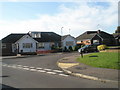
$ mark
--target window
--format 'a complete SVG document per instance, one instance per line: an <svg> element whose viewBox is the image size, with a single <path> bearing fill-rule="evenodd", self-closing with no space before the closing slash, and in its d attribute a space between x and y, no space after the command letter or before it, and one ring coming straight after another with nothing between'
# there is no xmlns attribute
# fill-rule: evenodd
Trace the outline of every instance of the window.
<svg viewBox="0 0 120 90"><path fill-rule="evenodd" d="M99 43L99 40L93 40L93 43Z"/></svg>
<svg viewBox="0 0 120 90"><path fill-rule="evenodd" d="M73 46L74 42L72 41L66 41L66 46Z"/></svg>
<svg viewBox="0 0 120 90"><path fill-rule="evenodd" d="M44 43L38 43L37 46L38 50L40 48L44 48Z"/></svg>
<svg viewBox="0 0 120 90"><path fill-rule="evenodd" d="M39 32L37 35L37 38L40 38L41 36L41 34Z"/></svg>
<svg viewBox="0 0 120 90"><path fill-rule="evenodd" d="M34 39L35 36L34 33L31 33L31 35Z"/></svg>
<svg viewBox="0 0 120 90"><path fill-rule="evenodd" d="M6 44L4 42L2 45L2 48L6 48Z"/></svg>
<svg viewBox="0 0 120 90"><path fill-rule="evenodd" d="M31 43L23 43L23 48L32 48L33 46L33 44Z"/></svg>
<svg viewBox="0 0 120 90"><path fill-rule="evenodd" d="M37 36L37 34L34 34L35 39Z"/></svg>

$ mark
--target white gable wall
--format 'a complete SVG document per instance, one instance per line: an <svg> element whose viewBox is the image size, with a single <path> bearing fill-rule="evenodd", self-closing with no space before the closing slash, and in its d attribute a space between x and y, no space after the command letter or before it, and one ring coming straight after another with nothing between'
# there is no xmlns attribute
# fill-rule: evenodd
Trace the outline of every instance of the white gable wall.
<svg viewBox="0 0 120 90"><path fill-rule="evenodd" d="M69 48L69 46L66 46L66 42L70 41L74 41L73 42L72 48L73 47L76 45L76 41L73 37L69 36L67 36L62 42L63 49L65 47Z"/></svg>
<svg viewBox="0 0 120 90"><path fill-rule="evenodd" d="M25 52L36 52L36 44L37 42L29 36L27 35L24 36L18 41L15 43L17 44L19 48L19 52L21 52L22 49L24 53ZM32 47L30 48L23 48L23 43L32 43Z"/></svg>
<svg viewBox="0 0 120 90"><path fill-rule="evenodd" d="M37 51L42 51L47 50L51 50L50 43L51 42L41 42L39 43L44 43L44 48L38 48Z"/></svg>

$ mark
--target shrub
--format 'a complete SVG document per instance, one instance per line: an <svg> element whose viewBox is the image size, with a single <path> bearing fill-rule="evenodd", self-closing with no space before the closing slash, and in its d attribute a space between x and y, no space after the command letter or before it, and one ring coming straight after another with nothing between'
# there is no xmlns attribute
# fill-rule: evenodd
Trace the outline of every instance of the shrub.
<svg viewBox="0 0 120 90"><path fill-rule="evenodd" d="M68 51L67 47L65 45L64 50L65 52Z"/></svg>
<svg viewBox="0 0 120 90"><path fill-rule="evenodd" d="M77 45L73 47L74 52L75 51L78 51L79 48L81 48L81 46L77 46Z"/></svg>
<svg viewBox="0 0 120 90"><path fill-rule="evenodd" d="M98 47L97 45L97 49L100 51L104 50L108 47L105 45L99 45Z"/></svg>
<svg viewBox="0 0 120 90"><path fill-rule="evenodd" d="M53 45L51 47L52 50L55 50L56 47Z"/></svg>
<svg viewBox="0 0 120 90"><path fill-rule="evenodd" d="M69 46L69 51L73 51L73 50L72 46Z"/></svg>

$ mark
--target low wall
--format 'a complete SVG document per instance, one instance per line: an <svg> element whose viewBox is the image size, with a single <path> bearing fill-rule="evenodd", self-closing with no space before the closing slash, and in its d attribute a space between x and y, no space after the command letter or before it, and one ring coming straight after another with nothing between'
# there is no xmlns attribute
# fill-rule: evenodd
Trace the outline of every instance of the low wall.
<svg viewBox="0 0 120 90"><path fill-rule="evenodd" d="M55 50L39 50L41 51L37 51L37 54L49 53L53 53L57 51Z"/></svg>

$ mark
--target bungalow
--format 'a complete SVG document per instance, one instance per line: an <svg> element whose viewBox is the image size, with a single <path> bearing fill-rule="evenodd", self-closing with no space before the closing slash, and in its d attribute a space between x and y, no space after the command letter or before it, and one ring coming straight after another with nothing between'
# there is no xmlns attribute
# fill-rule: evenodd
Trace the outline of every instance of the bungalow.
<svg viewBox="0 0 120 90"><path fill-rule="evenodd" d="M66 47L68 49L70 45L73 49L74 46L76 46L76 40L73 36L69 35L64 35L66 36L62 36L62 47L65 48Z"/></svg>
<svg viewBox="0 0 120 90"><path fill-rule="evenodd" d="M113 36L114 35L111 35L103 31L97 30L99 31L87 31L76 38L77 40L77 44L82 44L89 45L94 43L98 43L108 45L115 45L115 40Z"/></svg>
<svg viewBox="0 0 120 90"><path fill-rule="evenodd" d="M28 53L31 54L36 54L36 52L51 50L51 46L54 45L59 46L61 38L61 36L55 33L51 32L29 32L26 34L11 34L2 39L2 55L9 55L24 54Z"/></svg>
<svg viewBox="0 0 120 90"><path fill-rule="evenodd" d="M22 53L35 53L36 51L36 43L39 43L36 41L28 35L26 34L11 34L6 37L2 39L2 55L14 55Z"/></svg>
<svg viewBox="0 0 120 90"><path fill-rule="evenodd" d="M27 33L32 37L32 38L38 42L37 45L37 53L42 53L40 52L48 51L49 52L51 50L52 46L59 47L60 47L61 43L61 36L53 32L33 32L31 31Z"/></svg>

